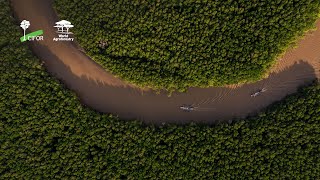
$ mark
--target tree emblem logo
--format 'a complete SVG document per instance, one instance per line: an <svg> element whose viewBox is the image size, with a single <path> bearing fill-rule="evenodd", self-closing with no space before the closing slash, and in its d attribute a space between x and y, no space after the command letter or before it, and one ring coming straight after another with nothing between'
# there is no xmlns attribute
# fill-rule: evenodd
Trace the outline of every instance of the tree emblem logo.
<svg viewBox="0 0 320 180"><path fill-rule="evenodd" d="M57 25L53 26L57 28L57 33L66 34L72 34L69 30L69 29L74 27L71 23L71 22L64 20L60 20L62 21L56 22L56 24Z"/></svg>
<svg viewBox="0 0 320 180"><path fill-rule="evenodd" d="M25 36L26 29L28 29L30 25L30 22L26 20L23 20L20 25L20 26L24 31L24 41L26 41L26 34Z"/></svg>

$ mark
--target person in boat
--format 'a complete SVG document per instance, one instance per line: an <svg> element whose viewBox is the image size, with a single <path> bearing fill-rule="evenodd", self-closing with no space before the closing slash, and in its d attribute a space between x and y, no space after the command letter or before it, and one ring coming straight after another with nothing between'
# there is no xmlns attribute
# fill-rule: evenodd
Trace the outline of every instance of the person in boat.
<svg viewBox="0 0 320 180"><path fill-rule="evenodd" d="M251 97L255 97L259 95L267 90L266 88L262 88L262 89L252 94L251 93Z"/></svg>
<svg viewBox="0 0 320 180"><path fill-rule="evenodd" d="M194 110L194 107L190 105L184 105L179 107L181 108L180 109L184 111L188 111L189 112Z"/></svg>

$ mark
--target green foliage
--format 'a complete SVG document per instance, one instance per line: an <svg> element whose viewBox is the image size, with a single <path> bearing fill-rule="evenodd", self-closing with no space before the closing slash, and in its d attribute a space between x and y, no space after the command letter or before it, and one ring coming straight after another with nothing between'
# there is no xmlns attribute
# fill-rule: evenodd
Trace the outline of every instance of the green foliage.
<svg viewBox="0 0 320 180"><path fill-rule="evenodd" d="M102 1L82 0L56 0L55 5L60 17L71 21L76 26L72 30L76 35L77 40L90 56L108 70L126 80L141 86L148 86L155 89L182 90L192 86L206 87L240 83L259 80L263 77L279 55L283 53L285 49L307 30L314 27L314 23L318 17L320 9L320 0L268 0L264 1L234 0L203 1L195 0L163 0L159 1L151 0L106 0Z"/></svg>
<svg viewBox="0 0 320 180"><path fill-rule="evenodd" d="M70 91L66 90L40 66L38 59L34 58L25 45L18 42L22 32L9 15L8 1L0 0L1 25L0 29L6 36L1 35L0 80L0 179L150 179L228 179L232 178L253 179L269 178L274 179L320 179L320 86L316 85L304 89L297 94L288 98L257 117L244 121L239 121L232 124L222 124L211 127L207 126L191 125L182 126L172 125L161 127L144 126L136 122L126 122L110 115L99 114L81 105L75 96Z"/></svg>

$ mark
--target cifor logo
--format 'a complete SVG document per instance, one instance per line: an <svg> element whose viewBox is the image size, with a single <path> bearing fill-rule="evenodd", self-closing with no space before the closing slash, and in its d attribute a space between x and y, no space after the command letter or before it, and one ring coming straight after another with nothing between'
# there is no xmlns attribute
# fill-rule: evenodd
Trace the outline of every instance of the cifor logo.
<svg viewBox="0 0 320 180"><path fill-rule="evenodd" d="M26 34L26 30L31 26L30 21L24 20L20 23L20 27L23 29L24 33L24 37L23 35L20 39L21 42L24 42L28 40L29 41L39 41L43 40L43 36L40 36L43 34L43 30L39 30L32 32L28 34Z"/></svg>

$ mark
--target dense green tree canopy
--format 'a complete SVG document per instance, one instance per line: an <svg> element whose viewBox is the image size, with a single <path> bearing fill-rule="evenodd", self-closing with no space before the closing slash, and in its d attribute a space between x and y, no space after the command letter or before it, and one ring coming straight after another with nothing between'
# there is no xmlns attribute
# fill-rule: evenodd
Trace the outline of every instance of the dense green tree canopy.
<svg viewBox="0 0 320 180"><path fill-rule="evenodd" d="M170 90L184 90L188 87L193 86L205 87L255 81L263 77L279 55L295 40L308 29L312 28L320 12L320 0L314 0L217 0L163 0L159 1L151 0L104 0L100 1L84 0L56 0L55 4L61 18L69 20L75 25L74 31L77 39L91 57L110 71L126 80L139 85L152 87L158 89L164 88Z"/></svg>
<svg viewBox="0 0 320 180"><path fill-rule="evenodd" d="M7 16L10 12L8 0L1 0L0 5L0 29L6 36L0 35L0 179L141 179L227 179L232 178L255 179L263 178L280 179L320 179L320 85L315 85L304 89L297 94L286 99L255 118L240 121L230 124L221 124L213 127L194 125L179 126L173 125L162 127L144 126L136 122L125 122L111 115L104 115L93 111L81 105L74 94L64 88L41 67L39 60L32 56L26 45L18 42L21 33L18 24L14 24L13 17Z"/></svg>

